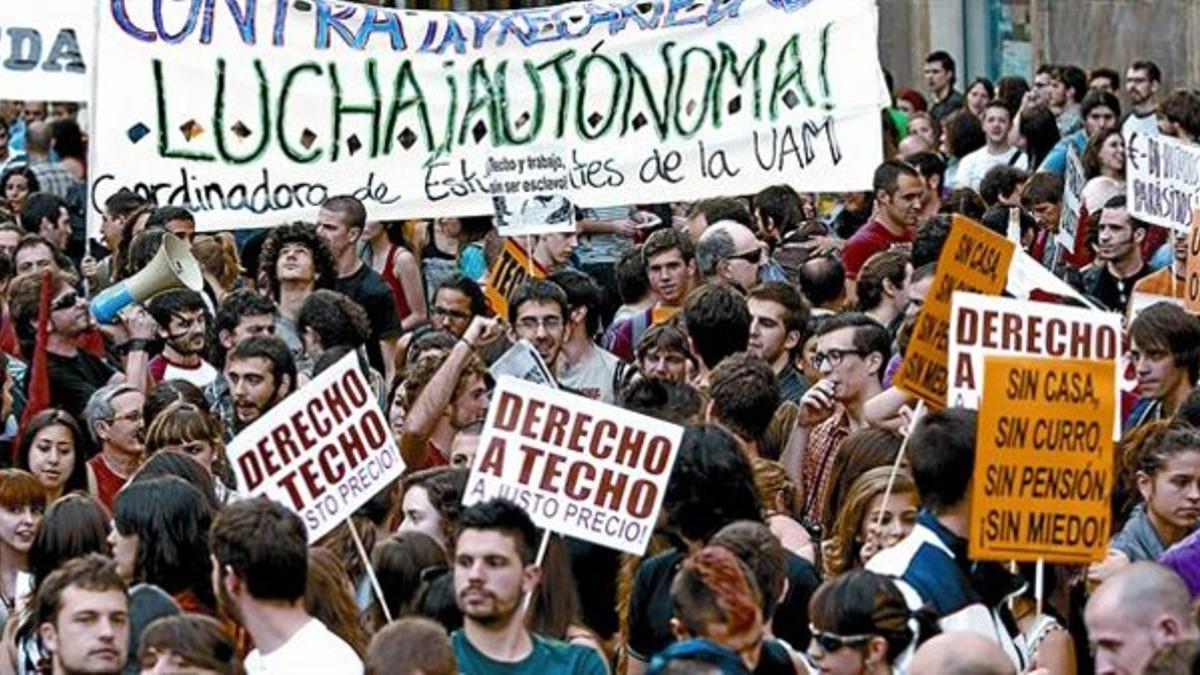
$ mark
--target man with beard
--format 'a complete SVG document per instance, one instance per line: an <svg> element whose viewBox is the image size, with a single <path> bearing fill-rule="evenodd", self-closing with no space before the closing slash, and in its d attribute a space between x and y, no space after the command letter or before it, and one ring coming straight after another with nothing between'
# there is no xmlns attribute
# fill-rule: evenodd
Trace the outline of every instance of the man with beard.
<svg viewBox="0 0 1200 675"><path fill-rule="evenodd" d="M302 673L320 673L324 675L360 675L363 671L362 662L351 647L305 611L304 600L308 567L306 529L300 517L282 505L261 497L235 502L221 511L212 526L209 538L213 572L212 583L222 611L249 632L255 647L245 660L246 671L263 675Z"/></svg>
<svg viewBox="0 0 1200 675"><path fill-rule="evenodd" d="M1159 131L1156 113L1159 105L1158 92L1161 84L1162 72L1154 61L1140 60L1132 63L1127 71L1125 90L1133 107L1121 126L1122 135L1128 143L1134 134L1158 135Z"/></svg>
<svg viewBox="0 0 1200 675"><path fill-rule="evenodd" d="M50 656L54 675L85 673L97 675L114 675L122 671L126 664L130 627L128 590L111 560L96 553L68 561L48 576L38 587L34 607L34 617L41 643Z"/></svg>
<svg viewBox="0 0 1200 675"><path fill-rule="evenodd" d="M124 314L123 323L131 338L124 344L127 352L123 376L113 365L81 348L79 341L93 326L88 300L73 287L75 277L62 271L50 269L17 277L10 286L10 309L14 325L24 353L32 354L36 335L42 274L49 274L50 299L46 348L48 353L48 375L51 383L50 404L80 418L85 405L96 390L106 384L124 381L144 391L148 374L148 358L146 349L157 328L155 321L143 308L134 306Z"/></svg>
<svg viewBox="0 0 1200 675"><path fill-rule="evenodd" d="M532 279L524 283L515 290L510 300L508 317L517 338L529 340L551 373L556 373L566 331L568 307L567 294L556 284L548 280Z"/></svg>
<svg viewBox="0 0 1200 675"><path fill-rule="evenodd" d="M144 426L142 411L146 396L128 383L104 386L93 394L84 412L84 419L93 438L100 448L100 452L86 463L88 491L111 512L117 492L123 487L139 466L143 458L144 447L141 437Z"/></svg>
<svg viewBox="0 0 1200 675"><path fill-rule="evenodd" d="M463 629L453 632L452 639L459 671L465 675L482 675L498 672L517 674L603 674L608 672L598 653L587 647L559 642L532 633L526 625L523 602L542 581L542 572L534 560L539 534L528 515L516 505L500 498L465 508L459 521L454 560L454 586L456 602L463 615Z"/></svg>
<svg viewBox="0 0 1200 675"><path fill-rule="evenodd" d="M288 346L278 337L251 337L241 343L230 352L226 359L225 376L228 382L234 408L233 430L226 430L233 435L245 428L259 418L296 388L297 369Z"/></svg>
<svg viewBox="0 0 1200 675"><path fill-rule="evenodd" d="M171 379L179 379L187 381L202 389L212 383L217 375L217 370L202 357L207 349L207 310L201 294L188 289L172 289L155 295L148 304L147 309L159 325L159 335L165 341L163 351L148 362L152 384Z"/></svg>
<svg viewBox="0 0 1200 675"><path fill-rule="evenodd" d="M1125 313L1137 282L1151 272L1142 255L1142 243L1147 234L1148 224L1132 216L1128 210L1125 195L1118 195L1106 202L1095 221L1089 220L1089 227L1094 226L1098 233L1097 240L1096 263L1083 277L1083 289L1085 293L1098 300L1102 306L1112 311Z"/></svg>

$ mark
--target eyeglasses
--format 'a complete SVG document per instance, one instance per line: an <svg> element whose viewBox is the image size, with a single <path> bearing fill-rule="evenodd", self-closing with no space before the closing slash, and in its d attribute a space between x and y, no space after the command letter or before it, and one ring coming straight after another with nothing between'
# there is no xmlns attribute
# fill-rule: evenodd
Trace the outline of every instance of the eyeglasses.
<svg viewBox="0 0 1200 675"><path fill-rule="evenodd" d="M756 265L761 263L763 252L762 248L756 248L752 250L728 256L726 260L741 260Z"/></svg>
<svg viewBox="0 0 1200 675"><path fill-rule="evenodd" d="M810 630L812 634L812 640L825 652L830 653L835 652L844 647L861 645L866 643L876 636L869 634L849 635L845 636L834 633L819 631L810 623Z"/></svg>
<svg viewBox="0 0 1200 675"><path fill-rule="evenodd" d="M50 306L51 311L56 311L70 309L76 306L80 299L80 295L73 291L71 291L54 301Z"/></svg>
<svg viewBox="0 0 1200 675"><path fill-rule="evenodd" d="M811 362L816 369L821 369L826 362L830 368L835 368L839 366L847 355L856 355L861 357L865 354L861 350L847 349L839 349L835 348L822 352L815 352L811 358Z"/></svg>
<svg viewBox="0 0 1200 675"><path fill-rule="evenodd" d="M556 331L562 328L563 322L561 317L551 316L540 319L531 317L524 318L517 321L517 327L522 330L528 332L536 332L540 326L547 331Z"/></svg>
<svg viewBox="0 0 1200 675"><path fill-rule="evenodd" d="M439 316L452 319L463 320L469 319L471 316L469 313L437 306L435 305L432 309L432 314L435 316Z"/></svg>

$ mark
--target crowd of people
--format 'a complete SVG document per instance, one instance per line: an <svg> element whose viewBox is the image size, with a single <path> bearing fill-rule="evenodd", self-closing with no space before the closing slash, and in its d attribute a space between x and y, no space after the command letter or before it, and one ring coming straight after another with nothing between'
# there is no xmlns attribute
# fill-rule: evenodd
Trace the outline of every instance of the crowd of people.
<svg viewBox="0 0 1200 675"><path fill-rule="evenodd" d="M200 233L187 206L155 204L127 189L106 197L98 239L86 241L87 143L78 105L0 101L0 457L0 673L702 673L957 674L1191 673L1200 661L1200 632L1192 602L1200 588L1200 320L1182 309L1187 238L1134 218L1125 199L1125 144L1132 134L1162 134L1194 145L1200 138L1200 91L1164 88L1164 74L1151 61L1137 60L1124 71L1041 65L1032 78L978 79L959 90L954 59L937 51L925 61L924 92L902 87L882 115L883 156L869 193L803 194L781 183L752 195L576 211L576 231L520 238L537 269L495 312L483 290L503 244L490 217L381 221L350 195L331 197L306 220L263 229ZM1098 308L1128 317L1124 363L1136 374L1137 390L1123 397L1109 557L1090 566L997 564L968 558L976 412L952 407L917 415L918 403L893 384L956 214L1009 237ZM640 558L557 534L545 540L524 511L502 498L463 507L463 496L494 384L490 366L525 340L565 391L685 427L654 538ZM337 529L311 545L301 518L282 505L241 492L225 447L326 367L354 354L389 422L407 469ZM96 322L88 298L138 273L175 238L187 244L202 270L203 291L175 287L124 309L113 323ZM1069 152L1077 152L1085 172L1078 245L1070 252L1057 241Z"/></svg>

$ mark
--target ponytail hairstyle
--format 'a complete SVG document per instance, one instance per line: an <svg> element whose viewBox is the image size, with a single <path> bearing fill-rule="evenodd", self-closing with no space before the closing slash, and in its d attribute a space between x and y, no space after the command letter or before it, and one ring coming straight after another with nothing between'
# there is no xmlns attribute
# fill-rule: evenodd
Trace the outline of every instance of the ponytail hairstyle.
<svg viewBox="0 0 1200 675"><path fill-rule="evenodd" d="M809 614L814 630L843 636L862 635L878 636L887 642L887 660L890 665L913 644L918 632L923 640L938 632L934 624L930 624L921 612L911 612L903 596L893 582L885 577L863 570L855 570L829 580L820 586L810 600ZM909 619L917 619L918 630L914 631Z"/></svg>

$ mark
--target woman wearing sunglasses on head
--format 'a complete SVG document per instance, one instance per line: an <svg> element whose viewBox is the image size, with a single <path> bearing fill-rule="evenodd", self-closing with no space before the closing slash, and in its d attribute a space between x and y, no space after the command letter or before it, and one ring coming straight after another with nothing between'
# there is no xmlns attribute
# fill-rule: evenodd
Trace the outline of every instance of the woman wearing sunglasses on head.
<svg viewBox="0 0 1200 675"><path fill-rule="evenodd" d="M887 578L862 570L854 570L826 582L812 595L809 612L812 635L809 651L811 662L824 675L892 675L901 661L909 661L916 637L910 619L915 618L897 587ZM929 630L922 626L919 633L925 638L938 631L935 627Z"/></svg>

